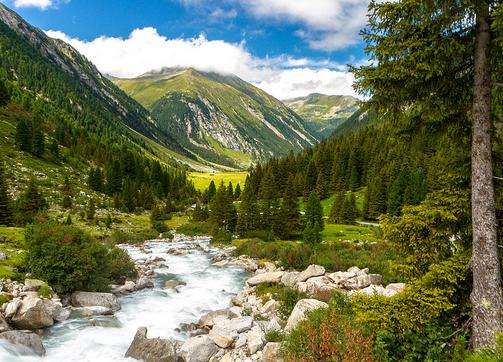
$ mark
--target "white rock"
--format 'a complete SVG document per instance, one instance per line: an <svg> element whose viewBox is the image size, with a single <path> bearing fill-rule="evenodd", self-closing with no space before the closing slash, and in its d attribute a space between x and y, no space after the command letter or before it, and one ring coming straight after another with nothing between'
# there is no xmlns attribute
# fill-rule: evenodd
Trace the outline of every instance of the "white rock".
<svg viewBox="0 0 503 362"><path fill-rule="evenodd" d="M256 275L250 278L246 281L247 284L251 286L255 286L260 284L269 283L279 283L284 273L284 272L280 271L278 272L268 272Z"/></svg>
<svg viewBox="0 0 503 362"><path fill-rule="evenodd" d="M20 299L19 298L15 298L8 303L5 310L5 317L7 318L11 318L14 316L21 305L22 303Z"/></svg>
<svg viewBox="0 0 503 362"><path fill-rule="evenodd" d="M11 322L19 329L28 330L32 330L44 328L53 325L54 321L51 314L43 300L37 297L30 296L23 299L21 305L14 316L12 317Z"/></svg>
<svg viewBox="0 0 503 362"><path fill-rule="evenodd" d="M265 343L265 336L262 330L259 326L254 326L251 330L246 333L247 341L247 345L248 353L251 355L255 354L255 353L263 347Z"/></svg>
<svg viewBox="0 0 503 362"><path fill-rule="evenodd" d="M265 345L265 346L262 352L262 362L282 362L283 360L280 356L280 347L281 347L280 343L274 342L270 342Z"/></svg>
<svg viewBox="0 0 503 362"><path fill-rule="evenodd" d="M286 286L292 288L294 287L298 280L297 279L297 278L300 273L301 272L295 271L291 272L285 272L281 279L281 283Z"/></svg>
<svg viewBox="0 0 503 362"><path fill-rule="evenodd" d="M325 269L323 266L315 265L313 264L297 275L297 282L303 282L313 277L325 275Z"/></svg>
<svg viewBox="0 0 503 362"><path fill-rule="evenodd" d="M100 306L108 308L115 312L116 311L120 310L120 303L117 297L110 293L84 292L74 292L71 297L71 302L73 306L80 307L85 307Z"/></svg>
<svg viewBox="0 0 503 362"><path fill-rule="evenodd" d="M313 310L321 308L328 308L328 304L324 302L313 299L303 299L298 301L293 310L290 316L287 321L285 329L288 332L295 328L298 324L306 318L306 313Z"/></svg>
<svg viewBox="0 0 503 362"><path fill-rule="evenodd" d="M218 347L209 336L205 335L200 335L187 339L181 347L180 351L183 358L185 362L207 362L214 355L218 352Z"/></svg>
<svg viewBox="0 0 503 362"><path fill-rule="evenodd" d="M400 292L405 288L405 284L403 283L392 283L388 285L387 285L384 291L383 290L383 295L390 297Z"/></svg>

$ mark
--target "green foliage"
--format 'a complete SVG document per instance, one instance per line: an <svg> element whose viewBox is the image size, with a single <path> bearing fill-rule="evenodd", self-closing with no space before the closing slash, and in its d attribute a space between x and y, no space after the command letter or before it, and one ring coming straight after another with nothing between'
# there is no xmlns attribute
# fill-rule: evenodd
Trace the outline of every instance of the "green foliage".
<svg viewBox="0 0 503 362"><path fill-rule="evenodd" d="M208 220L209 216L209 210L207 206L205 205L201 205L200 203L196 203L196 206L193 211L191 217L193 221L199 222L203 222Z"/></svg>
<svg viewBox="0 0 503 362"><path fill-rule="evenodd" d="M96 208L95 203L93 198L91 198L88 203L88 206L86 212L86 216L87 220L94 220L96 211Z"/></svg>
<svg viewBox="0 0 503 362"><path fill-rule="evenodd" d="M11 92L6 83L5 80L1 79L0 80L0 107L7 105L11 97Z"/></svg>
<svg viewBox="0 0 503 362"><path fill-rule="evenodd" d="M15 137L16 143L20 150L27 152L32 152L32 135L31 122L29 123L23 118L18 121L16 129L16 133Z"/></svg>
<svg viewBox="0 0 503 362"><path fill-rule="evenodd" d="M211 234L211 225L207 222L202 222L189 221L189 222L184 224L181 226L177 228L177 232L184 235L194 236L199 235L199 236L203 236Z"/></svg>
<svg viewBox="0 0 503 362"><path fill-rule="evenodd" d="M273 299L279 302L278 312L281 317L286 320L292 312L295 306L299 300L307 298L306 294L298 291L295 289L287 287L282 285L272 284L261 284L256 287L256 295L266 301L270 299Z"/></svg>
<svg viewBox="0 0 503 362"><path fill-rule="evenodd" d="M2 161L0 161L0 225L11 226L13 219L12 206L12 202L7 192L7 187L6 180L4 174L4 166Z"/></svg>
<svg viewBox="0 0 503 362"><path fill-rule="evenodd" d="M41 158L43 155L45 151L45 137L41 129L39 124L34 130L33 133L33 141L32 152L34 156Z"/></svg>
<svg viewBox="0 0 503 362"><path fill-rule="evenodd" d="M133 278L137 276L137 272L134 263L126 251L117 247L112 247L109 251L107 258L109 266L109 273L111 280L118 283L124 282L125 278Z"/></svg>
<svg viewBox="0 0 503 362"><path fill-rule="evenodd" d="M217 244L221 244L226 245L231 243L232 239L232 234L227 231L224 229L220 229L213 235L212 239L212 243Z"/></svg>
<svg viewBox="0 0 503 362"><path fill-rule="evenodd" d="M235 231L237 220L237 213L233 201L230 197L227 189L222 182L211 204L210 209L211 210L209 220L213 230L213 234L216 235L219 231L223 231L227 234L231 234Z"/></svg>
<svg viewBox="0 0 503 362"><path fill-rule="evenodd" d="M271 330L266 333L265 338L266 342L282 342L284 338L284 334L281 331L277 330Z"/></svg>
<svg viewBox="0 0 503 362"><path fill-rule="evenodd" d="M50 223L28 227L25 237L27 246L27 270L34 277L45 281L59 293L67 293L77 290L100 291L106 291L110 282L110 268L107 248L82 231L72 226L66 226L54 223Z"/></svg>
<svg viewBox="0 0 503 362"><path fill-rule="evenodd" d="M37 184L34 178L31 178L28 185L26 190L22 193L16 201L15 217L17 225L24 225L32 222L37 214L47 208L47 203L45 199L41 193Z"/></svg>
<svg viewBox="0 0 503 362"><path fill-rule="evenodd" d="M314 245L320 243L322 239L321 237L321 233L324 227L323 216L323 210L319 198L315 192L311 192L311 193L307 202L305 214L304 218L304 222L303 241L311 245Z"/></svg>
<svg viewBox="0 0 503 362"><path fill-rule="evenodd" d="M43 284L37 291L37 292L40 297L47 298L51 298L53 293L51 287L46 284Z"/></svg>

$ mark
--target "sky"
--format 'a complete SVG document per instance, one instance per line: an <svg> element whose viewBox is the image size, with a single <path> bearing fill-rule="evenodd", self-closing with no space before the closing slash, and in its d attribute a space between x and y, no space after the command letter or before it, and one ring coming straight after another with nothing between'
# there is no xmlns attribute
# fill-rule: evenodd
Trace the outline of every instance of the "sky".
<svg viewBox="0 0 503 362"><path fill-rule="evenodd" d="M366 60L359 32L365 25L368 0L0 0L18 13L33 25L42 29L50 36L67 41L94 63L101 72L118 77L130 78L164 67L192 67L204 71L214 71L225 74L234 74L256 85L279 99L286 99L303 96L313 93L356 95L352 87L354 77L347 71L347 64L364 64Z"/></svg>

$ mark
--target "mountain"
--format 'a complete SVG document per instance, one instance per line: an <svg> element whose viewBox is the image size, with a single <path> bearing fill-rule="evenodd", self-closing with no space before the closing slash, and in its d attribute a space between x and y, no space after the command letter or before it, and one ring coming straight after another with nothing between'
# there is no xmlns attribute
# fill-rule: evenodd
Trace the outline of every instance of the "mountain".
<svg viewBox="0 0 503 362"><path fill-rule="evenodd" d="M153 156L169 163L182 161L196 168L204 166L190 159L191 155L177 141L171 134L162 130L144 107L120 89L110 80L99 72L93 64L72 47L63 41L50 38L42 31L30 25L13 11L0 3L0 33L2 52L0 59L0 72L4 78L14 80L25 91L37 97L42 98L72 114L79 125L101 136L105 135L111 139L130 142L144 149Z"/></svg>
<svg viewBox="0 0 503 362"><path fill-rule="evenodd" d="M236 168L245 168L255 161L288 154L291 151L298 151L317 143L317 138L306 128L304 120L274 97L233 75L224 75L191 69L175 68L166 68L161 70L148 73L133 79L119 79L113 80L117 85L149 110L161 130L174 136L181 145L199 159L213 163Z"/></svg>
<svg viewBox="0 0 503 362"><path fill-rule="evenodd" d="M309 129L313 132L320 138L326 138L339 126L345 122L350 116L358 110L358 100L352 96L330 95L315 93L308 95L309 96L285 100L284 103L307 121Z"/></svg>

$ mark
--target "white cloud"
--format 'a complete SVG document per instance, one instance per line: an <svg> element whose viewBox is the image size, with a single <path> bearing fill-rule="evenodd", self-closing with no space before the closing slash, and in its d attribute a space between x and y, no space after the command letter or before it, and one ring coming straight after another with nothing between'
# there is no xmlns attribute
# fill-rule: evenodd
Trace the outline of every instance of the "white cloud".
<svg viewBox="0 0 503 362"><path fill-rule="evenodd" d="M342 65L326 60L313 60L306 58L294 58L287 56L271 58L256 58L248 52L244 43L230 43L219 40L209 40L203 35L190 39L170 39L159 34L155 28L135 29L128 38L100 37L88 42L69 37L60 31L46 31L49 36L61 39L72 45L94 63L101 72L119 77L136 77L149 71L167 67L191 67L204 71L212 71L225 74L234 74L258 86L278 98L283 99L306 95L313 92L333 94L355 95L352 88L353 78Z"/></svg>
<svg viewBox="0 0 503 362"><path fill-rule="evenodd" d="M366 14L369 0L233 0L239 2L246 9L259 18L269 18L303 24L304 28L295 33L308 41L312 48L329 51L346 47L357 43L359 38L359 32L366 22Z"/></svg>
<svg viewBox="0 0 503 362"><path fill-rule="evenodd" d="M27 7L33 7L38 8L44 10L52 6L54 1L50 0L14 0L14 6L18 8Z"/></svg>

